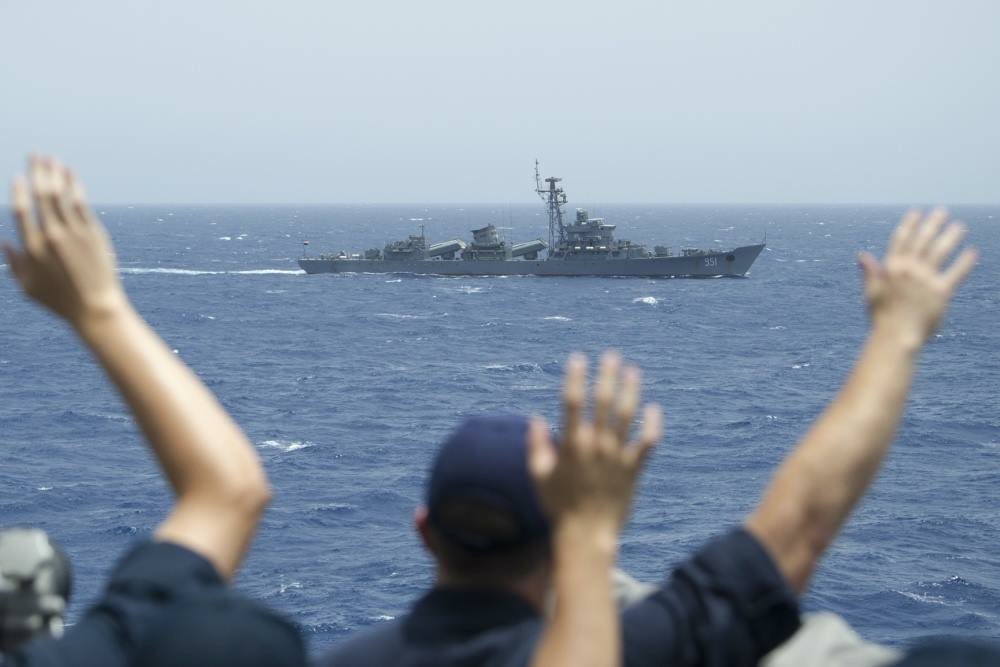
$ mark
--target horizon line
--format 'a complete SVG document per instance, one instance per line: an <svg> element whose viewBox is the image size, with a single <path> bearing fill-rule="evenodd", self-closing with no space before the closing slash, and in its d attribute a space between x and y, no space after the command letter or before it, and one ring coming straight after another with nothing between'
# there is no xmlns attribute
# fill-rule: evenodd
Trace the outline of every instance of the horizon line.
<svg viewBox="0 0 1000 667"><path fill-rule="evenodd" d="M218 206L241 207L264 206L439 206L516 207L538 206L538 204L526 202L459 202L437 201L394 201L388 202L366 201L309 201L305 202L283 201L240 202L215 201L197 202L188 201L160 202L119 201L117 202L97 202L90 205L95 208L103 207L138 206L146 207L159 206ZM662 201L625 201L579 202L580 207L609 206L623 205L628 206L769 206L777 207L788 206L869 206L892 207L930 207L939 205L959 207L974 206L987 207L1000 206L999 201L921 202L864 201L842 202L826 202L822 201L758 202ZM568 204L567 209L579 208Z"/></svg>

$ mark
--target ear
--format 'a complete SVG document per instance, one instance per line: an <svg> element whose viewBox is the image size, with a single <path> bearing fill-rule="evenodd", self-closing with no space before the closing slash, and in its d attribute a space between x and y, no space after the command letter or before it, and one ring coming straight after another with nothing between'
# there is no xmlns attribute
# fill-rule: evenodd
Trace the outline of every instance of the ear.
<svg viewBox="0 0 1000 667"><path fill-rule="evenodd" d="M431 529L429 523L428 514L428 510L426 506L421 505L415 509L413 515L414 527L423 545L430 553L434 554L433 540L430 533Z"/></svg>

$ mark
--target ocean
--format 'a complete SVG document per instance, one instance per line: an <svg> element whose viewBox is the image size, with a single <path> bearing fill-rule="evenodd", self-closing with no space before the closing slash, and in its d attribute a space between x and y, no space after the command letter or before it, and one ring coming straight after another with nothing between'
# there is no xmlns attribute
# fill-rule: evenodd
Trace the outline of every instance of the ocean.
<svg viewBox="0 0 1000 667"><path fill-rule="evenodd" d="M854 253L864 248L880 252L903 207L604 205L590 210L618 225L617 236L651 244L736 247L766 238L768 245L746 279L456 278L404 275L304 275L294 262L309 239L309 251L363 250L426 228L431 239L469 238L469 230L494 222L516 241L546 236L544 210L540 205L192 206L98 206L117 247L124 284L138 309L223 402L258 449L276 492L236 586L291 616L317 653L360 628L397 616L431 583L432 568L411 527L434 448L463 416L490 411L536 412L555 420L563 360L572 349L593 357L612 345L643 368L644 397L664 405L666 436L648 463L621 546L620 565L641 580L655 582L707 539L737 524L753 508L773 470L840 387L867 332ZM1000 636L1000 421L997 396L999 374L1000 207L955 208L982 254L981 264L961 289L943 326L924 351L901 429L881 473L820 565L803 607L840 613L867 639L903 646L930 635ZM170 505L170 495L125 408L66 326L27 302L7 275L0 277L0 525L39 525L68 550L76 569L71 621L97 596L113 559L150 534ZM12 222L0 218L0 239L13 237Z"/></svg>

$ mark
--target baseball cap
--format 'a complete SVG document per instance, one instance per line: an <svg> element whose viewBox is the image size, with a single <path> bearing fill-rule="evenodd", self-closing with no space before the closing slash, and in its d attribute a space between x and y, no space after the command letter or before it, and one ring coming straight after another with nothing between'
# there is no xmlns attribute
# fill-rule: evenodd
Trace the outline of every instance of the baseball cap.
<svg viewBox="0 0 1000 667"><path fill-rule="evenodd" d="M445 539L466 549L477 552L500 552L526 545L549 536L549 525L539 501L527 468L526 455L529 421L526 417L514 415L484 415L466 419L447 439L438 452L433 464L427 489L428 518L431 524ZM469 508L482 508L482 513L502 519L489 529L477 528L477 521L467 521Z"/></svg>

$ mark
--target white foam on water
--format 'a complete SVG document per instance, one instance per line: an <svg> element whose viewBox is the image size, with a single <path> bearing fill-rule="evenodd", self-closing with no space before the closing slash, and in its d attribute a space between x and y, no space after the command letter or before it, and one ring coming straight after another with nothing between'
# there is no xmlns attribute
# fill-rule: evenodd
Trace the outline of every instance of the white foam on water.
<svg viewBox="0 0 1000 667"><path fill-rule="evenodd" d="M226 236L221 236L223 237L218 237L218 240L229 241L233 240L232 239L232 237Z"/></svg>
<svg viewBox="0 0 1000 667"><path fill-rule="evenodd" d="M216 275L224 272L214 271L207 271L186 269L174 268L165 268L159 267L151 268L129 267L119 268L119 272L125 274L143 275L144 274L159 274L182 275Z"/></svg>
<svg viewBox="0 0 1000 667"><path fill-rule="evenodd" d="M308 442L293 441L267 440L260 443L259 447L271 449L277 449L283 452L287 453L311 447L314 445Z"/></svg>
<svg viewBox="0 0 1000 667"><path fill-rule="evenodd" d="M41 492L51 491L55 487L49 486L39 486L41 487L37 487L37 490Z"/></svg>
<svg viewBox="0 0 1000 667"><path fill-rule="evenodd" d="M183 275L191 276L204 275L305 275L305 271L298 269L294 270L288 269L261 269L226 271L199 270L191 269L159 267L121 267L118 272L125 274L141 275L148 274Z"/></svg>
<svg viewBox="0 0 1000 667"><path fill-rule="evenodd" d="M423 315L419 315L396 313L376 313L375 315L379 317L390 319L399 319L403 320L414 319L426 319L430 316Z"/></svg>
<svg viewBox="0 0 1000 667"><path fill-rule="evenodd" d="M221 272L232 275L305 275L305 271L300 269L296 270L280 269L255 269L253 270L229 271Z"/></svg>
<svg viewBox="0 0 1000 667"><path fill-rule="evenodd" d="M659 302L655 297L651 296L647 296L643 297L638 297L633 299L631 303L642 303L650 305L655 305Z"/></svg>
<svg viewBox="0 0 1000 667"><path fill-rule="evenodd" d="M401 277L396 279L394 279L383 281L386 283L401 283L402 281Z"/></svg>
<svg viewBox="0 0 1000 667"><path fill-rule="evenodd" d="M543 318L543 320L552 321L572 321L572 319L568 317L564 316L548 316Z"/></svg>
<svg viewBox="0 0 1000 667"><path fill-rule="evenodd" d="M483 366L484 370L511 372L540 372L542 369L540 365L534 362L518 362L520 363L506 364L497 363L487 364Z"/></svg>
<svg viewBox="0 0 1000 667"><path fill-rule="evenodd" d="M382 614L374 617L373 616L373 620L380 621L390 621L396 618L392 615Z"/></svg>
<svg viewBox="0 0 1000 667"><path fill-rule="evenodd" d="M916 593L905 591L894 591L897 593L914 601L932 604L945 605L949 604L945 600L943 596L920 593Z"/></svg>
<svg viewBox="0 0 1000 667"><path fill-rule="evenodd" d="M799 369L806 368L810 367L811 363L804 363L800 364L793 364L791 368L794 369Z"/></svg>
<svg viewBox="0 0 1000 667"><path fill-rule="evenodd" d="M284 583L280 584L279 589L279 595L283 594L289 590L299 590L303 589L302 583L297 581L293 581L286 584Z"/></svg>

